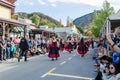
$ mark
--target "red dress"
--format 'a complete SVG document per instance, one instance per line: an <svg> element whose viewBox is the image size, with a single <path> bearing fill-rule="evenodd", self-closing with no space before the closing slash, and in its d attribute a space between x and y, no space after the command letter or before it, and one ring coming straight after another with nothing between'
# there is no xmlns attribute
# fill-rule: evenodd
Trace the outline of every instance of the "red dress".
<svg viewBox="0 0 120 80"><path fill-rule="evenodd" d="M77 53L78 52L80 54L86 54L87 51L86 50L85 44L79 42L78 45Z"/></svg>
<svg viewBox="0 0 120 80"><path fill-rule="evenodd" d="M52 58L56 58L60 56L59 53L59 47L57 46L57 42L52 42L52 44L48 45L48 50L49 52L48 57Z"/></svg>
<svg viewBox="0 0 120 80"><path fill-rule="evenodd" d="M91 45L90 41L87 41L85 44L87 45L86 49L86 53L89 51L90 43Z"/></svg>
<svg viewBox="0 0 120 80"><path fill-rule="evenodd" d="M66 52L67 50L70 54L72 50L73 52L73 45L70 41L66 46Z"/></svg>
<svg viewBox="0 0 120 80"><path fill-rule="evenodd" d="M60 49L62 52L65 48L65 44L62 42L60 42Z"/></svg>

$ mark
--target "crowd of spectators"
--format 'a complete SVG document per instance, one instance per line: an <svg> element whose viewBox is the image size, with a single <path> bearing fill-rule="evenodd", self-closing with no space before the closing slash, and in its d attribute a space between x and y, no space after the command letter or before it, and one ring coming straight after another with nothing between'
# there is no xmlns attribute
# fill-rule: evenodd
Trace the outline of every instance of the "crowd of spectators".
<svg viewBox="0 0 120 80"><path fill-rule="evenodd" d="M18 62L24 57L25 57L25 61L27 61L27 57L28 57L41 54L45 54L47 51L47 46L50 42L50 39L42 38L37 38L35 39L26 37L24 38L18 36L17 35L14 39L10 37L6 37L5 40L3 37L0 41L0 61L3 62L1 61L14 60L16 58L18 58Z"/></svg>
<svg viewBox="0 0 120 80"><path fill-rule="evenodd" d="M103 37L105 38L100 38L99 42L98 42L96 50L97 54L97 56L95 60L96 64L95 63L96 69L95 71L97 71L97 75L95 79L96 80L120 80L120 26L119 26L115 28L114 33L111 33L105 36Z"/></svg>

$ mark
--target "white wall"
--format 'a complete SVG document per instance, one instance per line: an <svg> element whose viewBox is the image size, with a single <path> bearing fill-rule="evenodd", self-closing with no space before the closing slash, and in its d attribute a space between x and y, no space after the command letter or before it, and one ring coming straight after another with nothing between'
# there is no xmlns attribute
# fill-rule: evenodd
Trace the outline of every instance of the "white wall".
<svg viewBox="0 0 120 80"><path fill-rule="evenodd" d="M11 19L11 9L3 6L1 4L0 7L0 17L2 18Z"/></svg>

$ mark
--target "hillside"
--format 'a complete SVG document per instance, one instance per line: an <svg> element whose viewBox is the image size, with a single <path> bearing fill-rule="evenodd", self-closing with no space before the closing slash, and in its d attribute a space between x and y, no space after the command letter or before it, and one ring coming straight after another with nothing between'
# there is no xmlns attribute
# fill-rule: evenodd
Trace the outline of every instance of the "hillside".
<svg viewBox="0 0 120 80"><path fill-rule="evenodd" d="M93 21L93 15L95 14L91 13L88 13L90 14L87 14L78 18L77 18L72 22L78 27L84 27Z"/></svg>
<svg viewBox="0 0 120 80"><path fill-rule="evenodd" d="M29 18L35 14L37 14L40 18L40 25L47 25L48 23L51 24L47 26L53 27L57 25L58 23L58 21L52 18L51 17L39 12L34 12L29 14L24 12L17 12L16 14L21 18Z"/></svg>

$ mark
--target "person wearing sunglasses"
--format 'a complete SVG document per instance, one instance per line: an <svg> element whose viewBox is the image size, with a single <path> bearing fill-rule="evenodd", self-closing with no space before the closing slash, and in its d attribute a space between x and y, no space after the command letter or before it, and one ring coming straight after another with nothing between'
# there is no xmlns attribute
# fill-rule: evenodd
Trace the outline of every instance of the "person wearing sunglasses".
<svg viewBox="0 0 120 80"><path fill-rule="evenodd" d="M102 74L103 76L103 80L116 80L118 79L116 78L120 78L120 70L117 64L113 63L110 63L109 68L110 74L111 72L111 77L108 79L107 76L106 77L104 73Z"/></svg>
<svg viewBox="0 0 120 80"><path fill-rule="evenodd" d="M108 80L112 77L112 76L110 72L110 70L109 65L107 65L104 73L102 73L102 79L105 80L106 77Z"/></svg>

